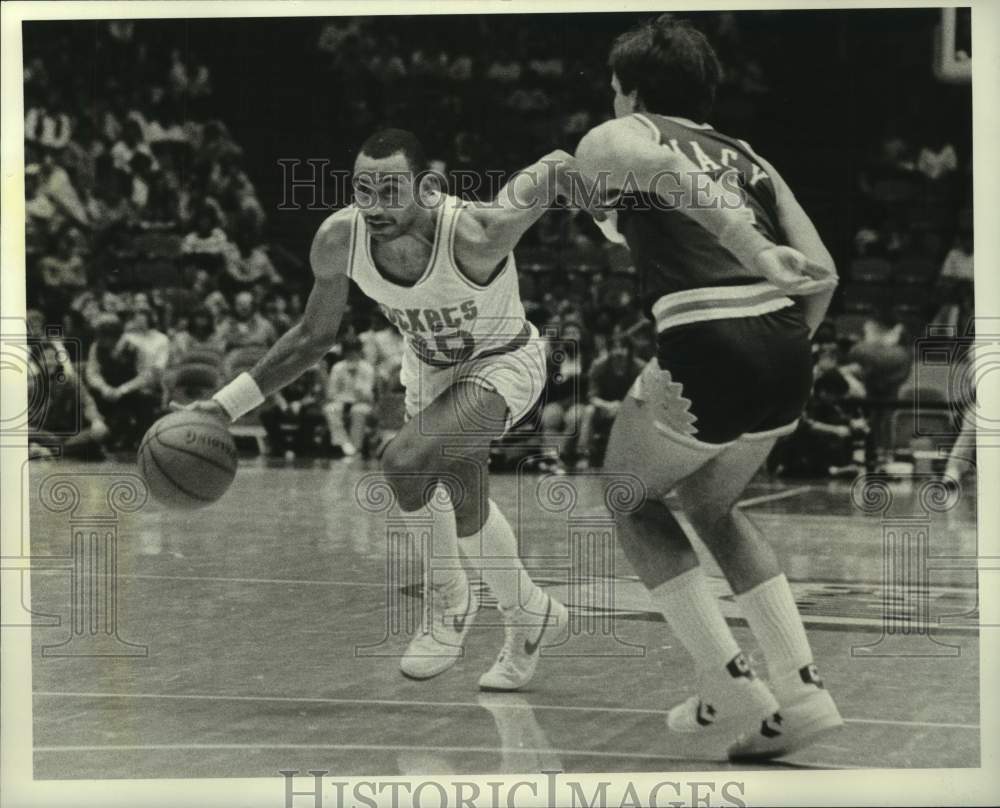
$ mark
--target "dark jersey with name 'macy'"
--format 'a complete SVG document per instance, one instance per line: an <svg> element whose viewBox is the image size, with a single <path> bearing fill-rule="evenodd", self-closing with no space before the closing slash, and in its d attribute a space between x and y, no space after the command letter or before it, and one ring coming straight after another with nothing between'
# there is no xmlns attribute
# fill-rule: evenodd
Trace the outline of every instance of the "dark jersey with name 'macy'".
<svg viewBox="0 0 1000 808"><path fill-rule="evenodd" d="M626 239L639 277L641 302L648 307L664 295L684 290L755 282L763 279L753 275L701 225L680 210L666 209L660 201L650 202L643 193L629 193L627 188L617 201L619 231ZM755 227L771 241L781 244L786 242L779 221L774 184L747 142L719 133L708 125L686 124L664 116L645 113L634 116L645 124L660 144L679 150L715 180L731 170L737 172L739 188L745 193L744 204L753 212Z"/></svg>

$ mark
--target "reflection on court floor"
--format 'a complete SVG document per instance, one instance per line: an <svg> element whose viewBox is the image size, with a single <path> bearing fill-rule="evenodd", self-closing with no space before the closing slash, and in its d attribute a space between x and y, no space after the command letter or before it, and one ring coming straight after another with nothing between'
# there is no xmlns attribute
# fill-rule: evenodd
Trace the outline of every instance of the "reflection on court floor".
<svg viewBox="0 0 1000 808"><path fill-rule="evenodd" d="M106 490L135 467L34 464L29 473L31 525L35 776L39 778L273 777L282 769L327 769L340 775L703 770L724 768L724 740L708 738L698 744L669 738L663 711L693 692L693 666L647 598L609 533L598 474L563 478L573 493L571 506L551 507L544 478L497 475L493 495L517 525L526 562L539 582L571 606L573 631L566 644L549 650L528 690L514 694L480 694L475 683L501 644L501 623L489 609L473 630L463 659L448 673L421 684L400 677L397 664L419 610L419 558L397 563L387 555L386 514L358 506L354 490L373 471L360 464L265 465L247 462L220 504L193 514L168 512L151 502L112 505ZM975 496L969 489L946 508L928 509L916 483L888 483L891 502L881 509L859 508L847 483L789 485L764 478L749 489L744 507L761 525L784 562L825 678L848 723L842 731L776 765L800 767L940 767L973 765L979 759ZM706 559L715 590L741 644L761 663L719 571ZM80 500L55 508L51 474L72 479ZM115 567L114 585L87 594L82 582L106 567ZM94 656L93 636L112 637Z"/></svg>

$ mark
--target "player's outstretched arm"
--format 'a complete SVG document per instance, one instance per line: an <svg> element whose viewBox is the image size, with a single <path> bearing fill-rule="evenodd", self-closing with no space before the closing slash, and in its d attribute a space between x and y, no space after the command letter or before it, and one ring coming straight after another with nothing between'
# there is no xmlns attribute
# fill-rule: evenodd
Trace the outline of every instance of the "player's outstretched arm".
<svg viewBox="0 0 1000 808"><path fill-rule="evenodd" d="M314 273L314 285L307 301L302 319L282 336L250 371L239 376L215 394L210 401L197 402L192 408L207 411L233 421L260 404L270 395L277 392L318 363L335 342L349 292L349 280L346 273L350 235L350 221L335 215L324 221L313 242L310 258Z"/></svg>
<svg viewBox="0 0 1000 808"><path fill-rule="evenodd" d="M492 201L472 204L468 208L480 231L472 250L475 264L481 263L488 273L512 251L526 231L544 215L568 189L567 174L573 163L573 156L564 151L556 150L544 156L531 165L517 172L503 187Z"/></svg>
<svg viewBox="0 0 1000 808"><path fill-rule="evenodd" d="M607 198L612 192L626 189L658 198L662 204L686 214L714 235L744 266L762 275L788 294L806 295L834 287L836 278L831 278L827 269L811 261L795 249L772 243L753 226L751 213L736 189L725 190L681 152L662 145L650 138L648 129L635 118L627 117L603 123L586 134L577 148L575 168L581 180L574 185L574 197L583 197L580 207L592 207L595 199Z"/></svg>

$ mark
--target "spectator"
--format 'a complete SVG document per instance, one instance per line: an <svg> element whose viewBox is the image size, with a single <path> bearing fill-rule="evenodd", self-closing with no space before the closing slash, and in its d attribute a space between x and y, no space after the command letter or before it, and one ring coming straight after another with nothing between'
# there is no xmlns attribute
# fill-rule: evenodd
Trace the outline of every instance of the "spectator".
<svg viewBox="0 0 1000 808"><path fill-rule="evenodd" d="M230 285L241 290L260 282L270 285L282 284L282 278L278 273L269 257L265 245L257 243L250 228L242 228L237 234L235 244L231 244L226 254L225 268Z"/></svg>
<svg viewBox="0 0 1000 808"><path fill-rule="evenodd" d="M260 411L260 420L267 433L270 455L275 456L288 455L309 456L318 454L320 450L319 435L326 427L326 419L323 407L324 394L323 375L319 367L313 367L279 392L269 398Z"/></svg>
<svg viewBox="0 0 1000 808"><path fill-rule="evenodd" d="M277 334L282 334L290 328L292 324L292 320L288 314L288 302L284 295L278 292L273 291L264 298L263 309L264 316L271 324L274 328Z"/></svg>
<svg viewBox="0 0 1000 808"><path fill-rule="evenodd" d="M26 239L29 252L38 250L48 233L53 230L60 217L56 207L46 194L42 182L42 170L40 165L36 163L26 165L25 176L26 210Z"/></svg>
<svg viewBox="0 0 1000 808"><path fill-rule="evenodd" d="M934 319L935 324L946 324L952 326L959 333L965 333L968 324L974 313L974 277L973 238L971 229L961 229L955 244L945 257L937 285L939 291L945 302Z"/></svg>
<svg viewBox="0 0 1000 808"><path fill-rule="evenodd" d="M194 256L207 256L211 258L213 268L225 266L226 257L232 250L233 246L220 226L217 211L209 204L203 203L196 214L194 224L194 230L186 235L182 241L181 248L182 253Z"/></svg>
<svg viewBox="0 0 1000 808"><path fill-rule="evenodd" d="M277 341L277 335L274 326L259 313L252 293L244 291L235 295L233 314L220 331L227 353L235 349L253 345L268 348Z"/></svg>
<svg viewBox="0 0 1000 808"><path fill-rule="evenodd" d="M371 325L359 334L364 357L381 375L388 363L395 363L398 368L398 361L403 353L403 339L398 330L379 312L375 312L372 316Z"/></svg>
<svg viewBox="0 0 1000 808"><path fill-rule="evenodd" d="M97 407L109 429L108 449L135 450L142 436L156 418L160 399L159 393L149 377L140 368L139 349L135 343L125 338L123 323L117 315L104 313L96 323L96 338L89 351L85 374L85 380L94 397Z"/></svg>
<svg viewBox="0 0 1000 808"><path fill-rule="evenodd" d="M770 469L792 476L819 477L858 473L861 469L854 461L855 444L867 431L867 423L847 403L849 388L843 376L834 370L826 372L815 381L811 400L794 433L777 446L769 462Z"/></svg>
<svg viewBox="0 0 1000 808"><path fill-rule="evenodd" d="M137 212L131 200L132 192L132 180L128 174L110 168L109 172L97 182L94 195L89 197L87 205L88 215L96 238L100 240L121 230L130 228L137 222Z"/></svg>
<svg viewBox="0 0 1000 808"><path fill-rule="evenodd" d="M177 112L177 108L173 100L164 96L154 103L146 129L146 139L153 148L166 144L184 144L188 142L189 135L181 124Z"/></svg>
<svg viewBox="0 0 1000 808"><path fill-rule="evenodd" d="M547 380L546 388L543 394L542 427L546 442L546 454L540 464L541 470L564 472L567 464L577 459L578 431L587 411L587 352L582 345L583 331L579 323L568 319L561 324L561 339L549 346Z"/></svg>
<svg viewBox="0 0 1000 808"><path fill-rule="evenodd" d="M155 159L148 145L145 141L141 124L133 118L129 118L124 123L122 131L122 138L113 145L110 152L114 168L127 173L131 172L133 158L135 154L142 153L148 158L151 164L155 166Z"/></svg>
<svg viewBox="0 0 1000 808"><path fill-rule="evenodd" d="M44 338L35 347L27 381L29 401L44 400L44 406L29 408L29 457L42 458L51 456L57 451L60 457L88 460L104 459L103 446L110 432L87 388L80 382L80 378L72 364L64 361L57 343Z"/></svg>
<svg viewBox="0 0 1000 808"><path fill-rule="evenodd" d="M937 180L954 171L958 168L958 158L954 147L949 143L944 143L937 152L933 148L926 146L922 148L918 156L916 166L918 170L930 179Z"/></svg>
<svg viewBox="0 0 1000 808"><path fill-rule="evenodd" d="M454 59L448 68L448 76L451 80L459 82L466 82L471 80L473 73L473 62L470 56L466 54L461 54ZM390 76L391 79L396 77Z"/></svg>
<svg viewBox="0 0 1000 808"><path fill-rule="evenodd" d="M198 146L198 161L208 168L210 175L214 168L215 164L226 155L236 151L237 147L224 124L217 119L209 121L203 126L201 140Z"/></svg>
<svg viewBox="0 0 1000 808"><path fill-rule="evenodd" d="M855 375L865 387L871 407L871 429L868 451L868 466L873 467L884 460L891 442L890 423L892 410L898 400L899 390L910 374L912 362L911 353L900 344L903 331L902 324L887 315L876 315L865 321L863 339L851 349L847 358L847 370Z"/></svg>
<svg viewBox="0 0 1000 808"><path fill-rule="evenodd" d="M84 204L69 174L56 158L55 152L49 151L44 157L41 164L41 179L44 192L57 208L60 215L76 224L86 226L89 222Z"/></svg>
<svg viewBox="0 0 1000 808"><path fill-rule="evenodd" d="M87 285L87 273L83 258L75 248L75 239L71 230L66 230L58 237L55 255L44 256L39 263L43 281L50 290L56 292L64 302L68 302L72 295L84 289Z"/></svg>
<svg viewBox="0 0 1000 808"><path fill-rule="evenodd" d="M62 331L62 337L66 342L75 344L77 348L72 358L78 371L84 361L92 339L92 332L89 324L81 312L71 307L67 307L62 313L60 320Z"/></svg>
<svg viewBox="0 0 1000 808"><path fill-rule="evenodd" d="M228 319L230 312L230 307L229 302L223 293L217 289L214 289L204 297L204 304L213 314L216 319L221 334L229 327Z"/></svg>
<svg viewBox="0 0 1000 808"><path fill-rule="evenodd" d="M375 383L376 376L374 367L362 357L362 344L358 339L343 344L343 358L332 367L327 388L327 402L324 409L333 445L339 446L347 457L355 455L365 444L364 440L374 401Z"/></svg>
<svg viewBox="0 0 1000 808"><path fill-rule="evenodd" d="M130 160L131 186L130 200L143 219L146 219L145 210L149 203L150 187L153 176L153 162L150 156L142 152L136 152Z"/></svg>
<svg viewBox="0 0 1000 808"><path fill-rule="evenodd" d="M100 295L100 299L99 303L101 311L120 315L126 310L127 306L124 297L109 290L104 290Z"/></svg>
<svg viewBox="0 0 1000 808"><path fill-rule="evenodd" d="M133 307L132 314L124 333L123 342L134 346L137 352L137 362L138 370L145 380L143 390L153 393L158 391L164 371L168 365L170 352L170 342L168 337L156 327L156 316L144 294L141 298L137 295Z"/></svg>
<svg viewBox="0 0 1000 808"><path fill-rule="evenodd" d="M856 375L858 371L857 364L846 365L841 360L841 353L838 345L834 342L833 346L825 345L814 354L814 366L813 371L814 381L821 376L828 374L840 375L847 386L847 396L856 400L863 400L868 396L865 386Z"/></svg>
<svg viewBox="0 0 1000 808"><path fill-rule="evenodd" d="M149 173L142 179L146 184L146 203L142 213L143 226L148 228L171 229L175 227L181 219L179 195L175 183L167 173L161 172Z"/></svg>
<svg viewBox="0 0 1000 808"><path fill-rule="evenodd" d="M288 298L288 314L293 322L297 320L303 315L304 309L304 299L301 292L294 288L289 291Z"/></svg>
<svg viewBox="0 0 1000 808"><path fill-rule="evenodd" d="M492 81L505 84L512 84L520 80L522 73L522 67L520 63L507 52L497 56L488 67L486 73L486 78Z"/></svg>
<svg viewBox="0 0 1000 808"><path fill-rule="evenodd" d="M233 147L222 151L217 160L211 167L207 179L207 190L211 197L219 200L228 212L238 213L254 227L259 229L265 219L264 211L257 197L255 188L247 175L239 165L240 153L237 148Z"/></svg>
<svg viewBox="0 0 1000 808"><path fill-rule="evenodd" d="M878 254L881 245L881 237L879 232L876 228L869 226L862 226L857 231L854 238L854 242L855 254L860 257Z"/></svg>
<svg viewBox="0 0 1000 808"><path fill-rule="evenodd" d="M588 458L599 464L602 454L594 441L606 438L617 414L620 404L644 366L641 360L635 357L631 343L623 334L616 334L612 339L607 354L593 362L588 373L588 385L589 407L583 412L579 441L581 458L585 467Z"/></svg>
<svg viewBox="0 0 1000 808"><path fill-rule="evenodd" d="M214 315L206 306L200 306L191 313L186 327L176 332L171 339L169 352L171 365L177 364L184 357L194 352L209 352L218 354L220 361L225 352L225 344L217 329Z"/></svg>
<svg viewBox="0 0 1000 808"><path fill-rule="evenodd" d="M940 278L944 280L972 284L974 280L973 239L971 231L964 231L959 234L954 245L948 253L943 262Z"/></svg>
<svg viewBox="0 0 1000 808"><path fill-rule="evenodd" d="M63 112L55 112L48 109L44 106L33 106L26 112L24 123L24 135L26 139L50 148L63 148L69 141L73 134L71 122L68 115Z"/></svg>
<svg viewBox="0 0 1000 808"><path fill-rule="evenodd" d="M42 311L33 308L26 310L25 320L27 336L33 341L31 347L33 351L40 346L44 346L52 348L60 369L68 375L73 374L76 370L74 360L79 361L79 357L68 350L63 337L71 338L69 334L59 332L50 328ZM45 357L40 355L35 358L40 364Z"/></svg>
<svg viewBox="0 0 1000 808"><path fill-rule="evenodd" d="M169 75L169 79L172 91L178 97L187 96L193 98L205 97L211 93L211 79L208 67L202 61L191 65L183 59L179 50L175 49L171 51L171 63Z"/></svg>
<svg viewBox="0 0 1000 808"><path fill-rule="evenodd" d="M956 485L975 469L976 451L976 405L977 364L981 370L979 374L980 378L985 378L985 369L990 361L995 362L998 356L992 351L993 345L984 342L967 350L960 360L961 366L956 376L964 385L965 389L957 390L953 400L960 401L964 404L960 417L956 419L959 431L947 457L944 472L945 484Z"/></svg>
<svg viewBox="0 0 1000 808"><path fill-rule="evenodd" d="M336 55L350 39L359 37L361 33L362 20L358 18L343 18L326 24L321 31L318 43L318 49Z"/></svg>
<svg viewBox="0 0 1000 808"><path fill-rule="evenodd" d="M647 362L655 356L656 350L656 331L653 322L640 315L634 324L628 327L624 333L630 342L635 356L643 363Z"/></svg>

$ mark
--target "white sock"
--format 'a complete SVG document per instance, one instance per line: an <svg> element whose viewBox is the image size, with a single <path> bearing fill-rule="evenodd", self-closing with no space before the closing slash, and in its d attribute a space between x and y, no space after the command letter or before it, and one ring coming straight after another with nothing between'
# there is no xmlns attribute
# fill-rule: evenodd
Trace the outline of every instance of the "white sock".
<svg viewBox="0 0 1000 808"><path fill-rule="evenodd" d="M431 586L456 591L461 587L469 584L463 567L459 551L455 516L454 511L438 504L444 502L444 493L438 488L431 496L434 506L425 505L416 511L401 513L404 523L419 542L423 534L430 530L423 556L425 593Z"/></svg>
<svg viewBox="0 0 1000 808"><path fill-rule="evenodd" d="M780 574L737 596L737 601L764 653L771 679L777 683L794 674L814 661L802 621L785 574Z"/></svg>
<svg viewBox="0 0 1000 808"><path fill-rule="evenodd" d="M700 565L663 583L650 592L654 603L664 616L674 633L693 658L699 671L717 675L725 670L727 665L740 653L740 649L718 606L717 600L709 591L707 581Z"/></svg>
<svg viewBox="0 0 1000 808"><path fill-rule="evenodd" d="M516 606L525 607L538 588L525 570L518 554L517 540L509 523L494 501L488 500L489 512L480 531L469 536L458 538L458 544L471 566L479 569L482 578L497 599L501 608L508 609Z"/></svg>

